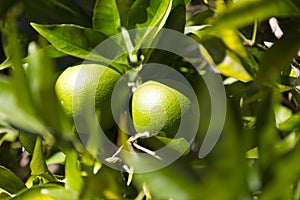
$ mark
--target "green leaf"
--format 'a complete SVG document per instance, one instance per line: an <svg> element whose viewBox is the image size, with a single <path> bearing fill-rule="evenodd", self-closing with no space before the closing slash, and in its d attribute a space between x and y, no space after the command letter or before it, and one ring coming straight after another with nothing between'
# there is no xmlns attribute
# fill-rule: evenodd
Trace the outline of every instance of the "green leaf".
<svg viewBox="0 0 300 200"><path fill-rule="evenodd" d="M200 49L205 58L211 63L215 63L217 69L223 74L229 77L232 77L242 81L245 82L252 80L251 76L247 71L242 64L241 60L231 51L227 49L226 48L222 42L218 39L210 39L203 42L203 47L201 44Z"/></svg>
<svg viewBox="0 0 300 200"><path fill-rule="evenodd" d="M31 188L23 191L11 199L16 200L62 200L75 200L79 198L73 193L65 189L62 186L51 184L52 185L48 184L50 185L45 185Z"/></svg>
<svg viewBox="0 0 300 200"><path fill-rule="evenodd" d="M300 155L300 146L298 142L294 149L283 156L274 163L269 171L272 172L272 175L268 181L268 185L267 186L262 188L261 192L260 197L259 199L266 200L279 198L280 199L284 199L291 195L291 189L290 187L299 181L299 177L300 171L298 159ZM296 174L297 176L294 175Z"/></svg>
<svg viewBox="0 0 300 200"><path fill-rule="evenodd" d="M270 90L266 95L265 99L264 100L260 102L260 108L257 116L256 131L259 137L258 148L259 153L260 157L260 162L262 170L263 173L267 173L269 172L263 170L268 170L269 166L273 163L276 158L277 160L276 148L275 146L279 140L279 135L276 128L276 123L274 114L273 109L277 102L276 103L277 96L272 94Z"/></svg>
<svg viewBox="0 0 300 200"><path fill-rule="evenodd" d="M58 152L56 153L47 159L46 162L47 165L54 164L61 164L65 163L65 159L66 157L64 153L62 152Z"/></svg>
<svg viewBox="0 0 300 200"><path fill-rule="evenodd" d="M119 9L119 13L121 22L121 25L127 28L128 29L129 29L128 26L128 13L130 8L134 1L135 0L116 0L118 9Z"/></svg>
<svg viewBox="0 0 300 200"><path fill-rule="evenodd" d="M7 55L11 60L13 64L15 70L11 70L11 79L10 79L13 91L14 91L16 97L16 101L17 105L23 109L26 112L32 115L35 115L36 113L33 106L30 92L28 80L27 80L24 68L22 65L23 52L23 48L20 41L20 36L16 26L16 18L17 17L12 15L8 17L7 24L6 28L4 29L6 33L7 35L8 33L7 49L6 51Z"/></svg>
<svg viewBox="0 0 300 200"><path fill-rule="evenodd" d="M33 154L34 150L34 148L36 141L36 137L37 137L36 135L28 134L21 132L19 134L19 140L22 146L23 147L24 147L26 151L27 151L31 154Z"/></svg>
<svg viewBox="0 0 300 200"><path fill-rule="evenodd" d="M155 136L147 138L142 138L139 140L139 144L144 147L153 151L156 151L162 148L166 148L164 149L170 153L168 155L174 154L172 155L180 156L187 155L190 151L190 144L183 138L179 138L173 139L165 137L159 136Z"/></svg>
<svg viewBox="0 0 300 200"><path fill-rule="evenodd" d="M229 51L226 51L226 55L221 63L217 64L216 66L219 71L223 74L227 76L235 78L243 82L247 82L253 80L252 76L246 71L239 58Z"/></svg>
<svg viewBox="0 0 300 200"><path fill-rule="evenodd" d="M93 174L89 175L85 181L84 187L80 196L82 200L97 199L126 199L128 198L124 198L127 194L129 198L130 199L135 199L132 197L136 197L136 193L131 187L127 186L125 181L122 176L120 172L111 168L102 165L101 169L95 174Z"/></svg>
<svg viewBox="0 0 300 200"><path fill-rule="evenodd" d="M58 132L60 131L60 123L58 110L58 102L54 91L55 79L54 65L50 59L46 55L44 51L39 51L38 52L39 48L36 43L30 43L28 49L29 55L31 56L29 61L29 65L27 69L30 88L34 105L34 106L43 120L45 121L47 125L51 127Z"/></svg>
<svg viewBox="0 0 300 200"><path fill-rule="evenodd" d="M232 29L243 27L252 24L255 20L262 21L272 17L282 17L299 15L300 11L291 1L287 0L284 1L280 0L253 0L249 1L237 1L236 3L232 3L229 7L225 9L220 13L218 17L213 23L212 29L216 30L216 29L220 30L230 28L234 28Z"/></svg>
<svg viewBox="0 0 300 200"><path fill-rule="evenodd" d="M136 52L143 44L147 43L151 43L159 31L165 24L168 17L171 11L172 5L172 0L164 0L160 1L150 0L143 0L141 1L135 1L132 5L129 11L128 18L128 26L131 30L131 28L148 28L140 34L136 35L135 40L135 45L134 52ZM157 29L153 29L153 27L157 27Z"/></svg>
<svg viewBox="0 0 300 200"><path fill-rule="evenodd" d="M190 148L190 144L183 138L174 139L166 138L168 137L155 136L157 139L165 145L168 145L168 147L174 150L179 152L180 154L185 155L189 152Z"/></svg>
<svg viewBox="0 0 300 200"><path fill-rule="evenodd" d="M300 122L300 113L298 113L291 116L291 117L284 121L278 124L278 126L279 130L284 131L296 131L300 130L300 126L299 128Z"/></svg>
<svg viewBox="0 0 300 200"><path fill-rule="evenodd" d="M111 36L116 34L120 32L121 25L119 12L118 9L117 5L116 0L97 0L94 7L93 22L93 27L94 29L103 33L107 35L107 36Z"/></svg>
<svg viewBox="0 0 300 200"><path fill-rule="evenodd" d="M12 66L12 64L10 60L10 59L7 58L7 59L0 64L0 70L2 70L8 68Z"/></svg>
<svg viewBox="0 0 300 200"><path fill-rule="evenodd" d="M67 152L66 153L65 169L66 179L66 188L75 192L78 193L80 192L83 184L83 179L82 181L80 166L78 160L78 156L76 152L71 150Z"/></svg>
<svg viewBox="0 0 300 200"><path fill-rule="evenodd" d="M11 7L16 3L16 0L11 0L13 1L1 1L0 12L0 19L4 16L5 16L6 13L9 9Z"/></svg>
<svg viewBox="0 0 300 200"><path fill-rule="evenodd" d="M297 54L300 47L300 35L299 22L291 22L287 28L285 34L281 38L281 39L274 44L263 56L260 65L259 73L257 79L259 83L273 83L274 81L278 81L280 75L280 71L285 67L289 66L293 59Z"/></svg>
<svg viewBox="0 0 300 200"><path fill-rule="evenodd" d="M151 199L197 199L194 191L194 187L196 183L196 177L192 175L192 170L187 167L186 165L182 166L176 163L172 164L162 169L157 170L146 173L138 173L133 176L133 184L139 189L143 189L144 191L148 191L151 196Z"/></svg>
<svg viewBox="0 0 300 200"><path fill-rule="evenodd" d="M159 27L162 20L163 20L166 14L167 16L170 12L172 1L170 0L154 1L156 0L142 0L140 1L135 1L130 8L128 16L129 28L133 28L152 27Z"/></svg>
<svg viewBox="0 0 300 200"><path fill-rule="evenodd" d="M171 11L166 22L164 26L164 28L172 29L180 32L183 33L184 31L185 26L186 22L186 5L184 0L173 0L172 2L172 6Z"/></svg>
<svg viewBox="0 0 300 200"><path fill-rule="evenodd" d="M42 48L37 51L41 52L39 51L45 51L45 52L49 58L59 58L65 56L66 56L66 54L62 52L59 51L51 45L49 45L47 46ZM13 64L9 58L8 57L5 61L0 64L0 70L6 69L7 68L12 67ZM22 59L23 63L23 64L28 62L30 60L30 56L26 56L28 57Z"/></svg>
<svg viewBox="0 0 300 200"><path fill-rule="evenodd" d="M103 41L108 38L107 36L102 33L95 31L91 29L78 26L65 24L61 25L42 25L31 23L31 25L55 47L59 50L67 54L83 59L87 59L96 61L100 62L109 63L111 62L112 57L108 58L97 53L92 50Z"/></svg>
<svg viewBox="0 0 300 200"><path fill-rule="evenodd" d="M0 188L4 189L5 190L10 193L16 193L25 188L25 186L23 182L12 172L8 169L2 166L0 166Z"/></svg>
<svg viewBox="0 0 300 200"><path fill-rule="evenodd" d="M49 171L48 170L45 161L43 153L43 148L42 141L41 137L37 137L33 153L31 162L30 163L31 175L40 175L44 174Z"/></svg>
<svg viewBox="0 0 300 200"><path fill-rule="evenodd" d="M71 23L78 24L82 25L87 24L89 19L82 10L75 9L76 7L74 2L73 2L69 5L66 4L66 1L64 2L60 0L24 0L25 7L26 13L30 17L31 21L33 21L41 23Z"/></svg>
<svg viewBox="0 0 300 200"><path fill-rule="evenodd" d="M26 130L28 132L41 134L48 138L49 134L40 120L39 120L34 116L23 110L23 105L19 106L16 101L17 101L14 93L13 88L9 80L1 76L0 77L0 89L1 87L0 94L0 119L10 123L16 127L20 129Z"/></svg>

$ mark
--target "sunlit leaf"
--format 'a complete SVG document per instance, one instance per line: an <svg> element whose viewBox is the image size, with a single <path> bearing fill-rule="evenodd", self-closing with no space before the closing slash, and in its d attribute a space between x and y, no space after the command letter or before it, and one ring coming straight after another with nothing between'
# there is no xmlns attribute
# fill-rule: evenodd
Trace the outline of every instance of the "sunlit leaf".
<svg viewBox="0 0 300 200"><path fill-rule="evenodd" d="M137 42L135 46L135 52L145 43L151 43L153 39L161 28L163 27L170 13L172 6L172 1L170 0L154 1L156 0L144 0L140 1L135 1L132 5L129 10L128 19L128 24L129 28L143 28L147 27L148 29L142 34L135 37ZM152 27L156 27L159 29L152 29Z"/></svg>
<svg viewBox="0 0 300 200"><path fill-rule="evenodd" d="M65 168L66 180L66 188L75 192L79 193L81 190L83 182L81 175L81 171L78 160L78 156L76 152L74 151L68 151L66 154Z"/></svg>
<svg viewBox="0 0 300 200"><path fill-rule="evenodd" d="M111 36L116 34L120 32L121 24L120 17L117 5L116 0L97 0L94 7L93 23L93 27L94 29L103 33L107 35L107 36Z"/></svg>
<svg viewBox="0 0 300 200"><path fill-rule="evenodd" d="M79 199L75 194L67 190L65 190L62 186L51 184L53 185L47 185L35 187L33 187L29 189L21 191L19 194L12 198L12 199L17 200L63 200L61 199L68 200L74 200Z"/></svg>
<svg viewBox="0 0 300 200"><path fill-rule="evenodd" d="M54 164L61 164L65 163L65 159L66 157L64 153L62 152L58 152L56 153L47 159L46 162L47 165Z"/></svg>
<svg viewBox="0 0 300 200"><path fill-rule="evenodd" d="M228 28L239 28L244 26L249 25L255 21L255 20L262 21L269 18L274 17L283 17L291 15L295 15L299 14L299 10L293 3L288 0L284 1L278 0L261 0L241 1L242 0L232 3L229 7L225 9L220 13L218 17L213 23L213 29L218 29L220 30Z"/></svg>
<svg viewBox="0 0 300 200"><path fill-rule="evenodd" d="M296 131L300 129L299 124L300 126L300 114L298 113L297 113L293 115L286 120L278 124L278 128L283 131Z"/></svg>
<svg viewBox="0 0 300 200"><path fill-rule="evenodd" d="M48 170L44 159L43 150L42 140L41 137L37 137L33 153L31 163L30 161L31 175L41 175L47 172Z"/></svg>
<svg viewBox="0 0 300 200"><path fill-rule="evenodd" d="M107 36L102 33L95 31L91 29L85 28L75 25L42 25L31 23L31 25L55 47L61 51L65 53L79 58L86 59L86 58L97 61L106 63L110 63L110 59L91 51L103 41L108 38Z"/></svg>

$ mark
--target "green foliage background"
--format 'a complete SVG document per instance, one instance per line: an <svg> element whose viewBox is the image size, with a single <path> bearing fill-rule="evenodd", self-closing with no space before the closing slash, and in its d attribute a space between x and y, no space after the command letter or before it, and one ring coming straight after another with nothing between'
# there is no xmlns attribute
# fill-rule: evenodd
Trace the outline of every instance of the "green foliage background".
<svg viewBox="0 0 300 200"><path fill-rule="evenodd" d="M300 3L296 0L218 0L214 1L164 0L23 0L0 0L0 26L2 39L0 57L0 165L0 199L176 199L229 199L300 199L300 169L299 165L300 151L299 137L300 126L299 57L297 53L300 48ZM198 158L198 153L208 122L201 121L198 135L186 154L166 168L149 173L140 174L120 172L103 165L84 150L74 133L72 122L64 115L54 92L54 84L61 71L69 66L82 62L94 47L110 36L120 33L122 27L126 29L150 27L169 28L183 33L196 40L208 60L215 63L222 76L227 95L227 109L226 120L221 137L212 152L205 158ZM180 58L158 51L143 51L144 62L158 61L173 67L182 73L193 85L198 96L201 115L207 116L210 99L201 76L186 63L184 58ZM122 74L133 67L125 56L113 61L110 66ZM284 34L281 38L276 38L267 21L272 17L276 17ZM153 41L153 34L140 35L140 42L133 47L138 51L142 44ZM111 58L95 53L88 58L96 62L109 63ZM109 132L120 140L129 139L115 128ZM185 147L186 143L178 141L178 149ZM156 138L159 143L165 140ZM266 42L273 44L267 47Z"/></svg>

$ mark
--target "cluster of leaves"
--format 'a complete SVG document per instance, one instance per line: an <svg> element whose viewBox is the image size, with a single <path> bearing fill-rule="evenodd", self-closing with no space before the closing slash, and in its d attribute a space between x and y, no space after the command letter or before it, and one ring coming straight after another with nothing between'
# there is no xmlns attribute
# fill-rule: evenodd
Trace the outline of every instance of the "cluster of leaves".
<svg viewBox="0 0 300 200"><path fill-rule="evenodd" d="M297 163L300 155L299 132L300 117L299 112L300 97L298 84L299 66L296 58L300 45L300 4L295 0L243 0L211 1L165 0L88 0L84 1L56 0L37 0L32 2L27 0L13 1L1 1L0 13L2 42L0 88L0 199L190 199L270 199L300 199L300 168ZM91 53L94 47L109 37L121 32L121 26L125 29L155 27L172 29L183 33L198 41L203 54L215 65L222 75L228 98L226 120L221 138L210 154L201 160L198 156L198 150L209 122L201 119L197 137L188 152L178 160L167 167L150 173L138 174L120 172L107 167L82 150L80 143L74 134L72 123L64 115L56 98L54 87L55 81L62 68L88 58L94 62L111 63L111 67L123 74L131 67L132 63L123 57L114 61L103 54ZM145 62L157 62L167 64L179 70L194 86L198 96L201 115L205 116L209 113L210 97L199 74L187 65L184 58L179 58L165 52L148 50L142 52ZM273 34L268 21L271 17L276 17L283 32L283 36L279 38ZM143 43L151 42L156 35L146 31L134 48L138 51ZM187 143L178 142L177 150Z"/></svg>

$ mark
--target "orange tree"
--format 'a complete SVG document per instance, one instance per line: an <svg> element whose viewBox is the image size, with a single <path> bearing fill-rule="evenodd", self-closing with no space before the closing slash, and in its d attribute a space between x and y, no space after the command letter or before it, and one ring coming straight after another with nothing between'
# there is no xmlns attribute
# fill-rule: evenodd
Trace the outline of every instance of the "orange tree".
<svg viewBox="0 0 300 200"><path fill-rule="evenodd" d="M299 91L300 3L296 0L211 0L88 0L84 1L56 0L14 1L0 1L0 26L2 35L0 58L0 199L9 199L201 199L300 199L300 168L298 162L300 154L299 133L299 106L300 100ZM76 101L78 96L63 99L68 90L66 81L55 88L56 81L67 69L81 64L85 66L92 63L101 68L89 69L86 78L85 69L79 71L71 84L75 93L84 87L87 91L80 92L81 101ZM220 123L222 129L214 144L203 153L203 145L208 139L206 131ZM222 99L212 95L215 81L206 79L205 75L210 73L219 77L221 91L227 96ZM192 47L202 54L198 57L192 54L177 55L170 47L178 47L186 52ZM105 73L102 78L98 73L107 67L121 80L112 82ZM183 37L169 41L163 30L175 31ZM65 113L66 101L80 113ZM178 138L172 132L181 130L181 120L188 126ZM197 44L193 46L180 46L186 37ZM221 110L224 111L224 125L221 117L213 120L212 116ZM106 126L104 131L92 122L100 120L101 126ZM169 49L155 48L170 43ZM169 154L161 155L159 149L166 149ZM185 113L193 113L188 120L184 120ZM162 167L154 168L164 161L168 163ZM105 99L105 104L97 105L101 98ZM146 67L151 63L156 63L156 68ZM109 82L102 85L101 78ZM179 156L168 162L174 154ZM108 147L105 138L113 145ZM161 70L166 66L173 70ZM141 159L140 154L149 156ZM172 80L176 75L181 78ZM195 129L195 135L189 135ZM104 160L99 154L105 154Z"/></svg>

